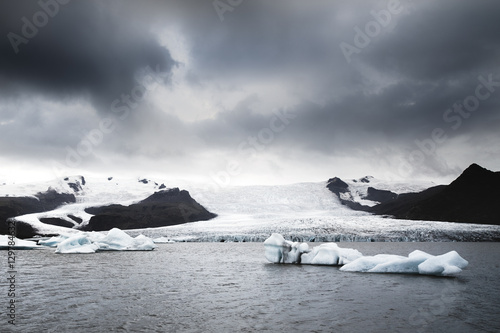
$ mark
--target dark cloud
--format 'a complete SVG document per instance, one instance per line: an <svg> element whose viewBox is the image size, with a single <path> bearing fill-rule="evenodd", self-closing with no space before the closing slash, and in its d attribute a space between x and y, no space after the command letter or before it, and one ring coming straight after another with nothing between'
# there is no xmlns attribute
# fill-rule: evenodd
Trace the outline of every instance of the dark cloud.
<svg viewBox="0 0 500 333"><path fill-rule="evenodd" d="M398 177L403 163L410 163L413 169L401 176L454 175L473 161L493 169L500 169L500 157L491 142L498 142L500 89L495 82L488 95L473 112L444 115L456 103L464 103L484 80L500 81L499 63L500 49L500 3L494 0L466 1L400 1L402 10L348 61L340 46L342 42L354 45L357 26L362 29L374 18L372 12L387 10L388 1L258 1L244 1L224 13L222 22L211 1L73 1L59 7L59 13L49 20L27 44L19 44L19 52L15 52L7 36L9 32L22 34L23 16L31 20L40 7L37 1L0 2L0 119L1 155L28 159L33 156L64 160L68 146L75 148L105 117L121 115L109 111L113 101L136 88L139 83L137 73L146 68L161 71L167 81L156 89L149 89L132 108L122 99L119 104L129 115L116 121L117 129L105 136L86 163L96 166L102 161L143 160L152 169L182 163L192 172L205 173L232 158L242 159L258 172L268 169L279 174L296 163L305 175L308 161L318 178L332 176L328 162L343 161L343 170L390 171ZM432 154L423 151L418 142L429 142L436 127L443 130L447 140L434 144ZM271 122L278 112L288 112L294 115L284 129L273 132ZM251 147L253 140L269 141L247 156L240 147ZM11 136L24 131L25 135L14 141ZM415 163L415 151L424 157Z"/></svg>
<svg viewBox="0 0 500 333"><path fill-rule="evenodd" d="M10 2L2 1L0 30L2 37L0 41L0 84L2 88L2 95L11 94L18 94L23 91L42 93L60 99L87 96L101 113L108 111L113 100L131 91L138 83L135 76L138 71L148 67L154 70L158 69L164 73L169 73L175 64L168 50L161 46L149 30L147 22L135 22L133 13L124 13L117 2L73 1L63 5L55 1L42 1L41 3L58 4L58 8L52 5L53 17L49 17L37 1Z"/></svg>
<svg viewBox="0 0 500 333"><path fill-rule="evenodd" d="M383 36L364 53L361 58L368 63L384 71L394 73L399 76L405 76L413 80L432 82L450 78L456 78L466 74L487 71L497 64L500 53L500 37L498 33L500 25L497 15L500 11L500 5L499 1L484 0L477 2L445 0L439 3L425 3L421 6L413 7L411 13L399 22L394 33Z"/></svg>

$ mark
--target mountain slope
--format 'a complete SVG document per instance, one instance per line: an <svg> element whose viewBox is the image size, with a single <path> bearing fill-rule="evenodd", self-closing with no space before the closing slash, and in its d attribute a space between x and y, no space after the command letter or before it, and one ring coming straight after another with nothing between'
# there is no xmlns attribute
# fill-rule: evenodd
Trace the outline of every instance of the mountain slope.
<svg viewBox="0 0 500 333"><path fill-rule="evenodd" d="M217 215L209 212L192 198L188 192L177 188L165 190L166 185L145 179L102 177L97 178L93 177L73 176L53 180L49 182L18 184L0 184L0 221L0 233L7 234L8 228L7 219L11 218L15 221L17 237L28 238L37 235L47 235L77 232L81 230L97 230L102 231L117 227L124 229L157 227L210 219ZM50 188L46 193L36 193L42 188Z"/></svg>
<svg viewBox="0 0 500 333"><path fill-rule="evenodd" d="M187 191L174 188L167 190L159 191L138 203L126 206L116 204L107 206L85 208L86 212L93 215L88 224L84 225L80 230L91 231L104 231L109 230L115 227L122 229L153 228L180 224L189 222L213 219L217 215L208 211L193 199Z"/></svg>
<svg viewBox="0 0 500 333"><path fill-rule="evenodd" d="M32 197L0 197L0 234L8 234L8 226L7 219L21 215L52 210L65 203L75 203L75 196L71 194L59 193L54 190L49 188L46 192L38 193ZM16 235L20 238L32 237L35 233L31 225L20 222L16 222Z"/></svg>
<svg viewBox="0 0 500 333"><path fill-rule="evenodd" d="M472 164L454 181L447 186L437 186L421 192L402 195L395 199L373 207L368 211L381 215L392 215L397 218L403 219L420 220L462 222L500 225L500 208L498 210L500 182L500 172L492 172L476 164Z"/></svg>

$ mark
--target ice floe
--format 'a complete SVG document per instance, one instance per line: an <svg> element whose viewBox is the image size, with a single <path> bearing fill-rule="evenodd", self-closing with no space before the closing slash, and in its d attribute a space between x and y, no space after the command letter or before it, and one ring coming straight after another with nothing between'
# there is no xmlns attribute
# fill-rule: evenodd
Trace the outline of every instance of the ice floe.
<svg viewBox="0 0 500 333"><path fill-rule="evenodd" d="M142 235L133 238L123 231L117 228L112 228L107 234L92 232L88 233L84 232L75 235L67 236L64 235L50 238L50 239L39 242L43 245L53 247L57 247L55 253L94 253L100 251L144 251L153 250L156 246L152 239Z"/></svg>
<svg viewBox="0 0 500 333"><path fill-rule="evenodd" d="M99 245L92 242L87 235L83 234L78 234L68 238L64 240L58 244L55 253L95 253L99 249Z"/></svg>
<svg viewBox="0 0 500 333"><path fill-rule="evenodd" d="M149 238L143 235L138 235L137 237L133 238L123 231L117 228L114 228L110 230L106 236L102 237L102 234L98 233L89 233L91 239L99 246L99 250L126 251L144 251L153 250L156 246L151 238Z"/></svg>
<svg viewBox="0 0 500 333"><path fill-rule="evenodd" d="M363 256L358 250L346 248L340 248L336 243L325 243L310 249L307 243L292 242L284 239L282 235L274 233L264 242L265 250L265 256L268 261L275 263L309 264L318 265L337 265L342 266L339 271L352 272L391 273L404 273L443 276L454 276L458 274L468 265L468 261L464 259L454 250L444 254L435 256L419 250L414 251L406 257L404 256L388 254L380 254L373 256Z"/></svg>
<svg viewBox="0 0 500 333"><path fill-rule="evenodd" d="M410 273L427 275L446 276L453 276L458 274L468 265L468 261L464 259L455 251L451 251L441 255L435 256L422 251L417 250L410 253L407 257L396 255L381 254L379 255L362 257L347 264L340 268L341 271L358 272L383 273Z"/></svg>
<svg viewBox="0 0 500 333"><path fill-rule="evenodd" d="M61 235L57 236L54 236L47 239L39 240L38 243L40 245L48 247L56 247L63 241L69 238L71 236L69 235Z"/></svg>
<svg viewBox="0 0 500 333"><path fill-rule="evenodd" d="M0 235L0 249L2 250L7 249L30 250L28 249L42 248L41 246L37 245L37 243L32 241L28 241L19 239L15 237L6 235Z"/></svg>

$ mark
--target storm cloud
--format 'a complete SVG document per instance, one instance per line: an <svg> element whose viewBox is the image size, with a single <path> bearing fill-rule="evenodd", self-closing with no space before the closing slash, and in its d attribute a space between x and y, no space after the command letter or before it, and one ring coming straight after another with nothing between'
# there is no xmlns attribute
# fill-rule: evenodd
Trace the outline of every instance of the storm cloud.
<svg viewBox="0 0 500 333"><path fill-rule="evenodd" d="M209 178L238 166L231 183L323 180L336 175L353 177L368 174L389 178L452 178L473 162L494 170L500 170L499 140L500 116L500 30L498 1L349 1L213 1L70 1L42 0L21 2L0 1L0 152L3 165L22 163L50 168L55 163L75 173L81 169L106 172L165 173L186 177ZM27 37L28 25L38 31Z"/></svg>
<svg viewBox="0 0 500 333"><path fill-rule="evenodd" d="M135 24L131 13L123 17L121 11L115 9L112 2L82 1L74 1L67 4L51 1L6 2L4 0L0 28L3 33L0 45L0 74L2 91L12 94L18 94L26 90L35 93L45 94L57 99L88 97L99 111L109 110L112 101L123 93L128 92L137 84L135 76L138 71L148 67L154 69L159 68L163 72L169 72L175 64L167 49L158 44L155 37L144 24Z"/></svg>

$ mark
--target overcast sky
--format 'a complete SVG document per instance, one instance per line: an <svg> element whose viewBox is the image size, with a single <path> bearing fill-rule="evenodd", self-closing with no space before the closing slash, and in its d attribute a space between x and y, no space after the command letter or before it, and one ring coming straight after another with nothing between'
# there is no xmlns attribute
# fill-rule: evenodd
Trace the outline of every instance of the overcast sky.
<svg viewBox="0 0 500 333"><path fill-rule="evenodd" d="M214 1L78 1L74 0L0 1L0 181L16 176L52 178L56 176L97 172L106 175L159 175L215 182L220 184L279 183L326 180L332 176L357 177L368 175L389 179L428 179L449 181L474 162L493 170L500 170L500 2L496 0L461 1L453 0L427 1L226 0Z"/></svg>

